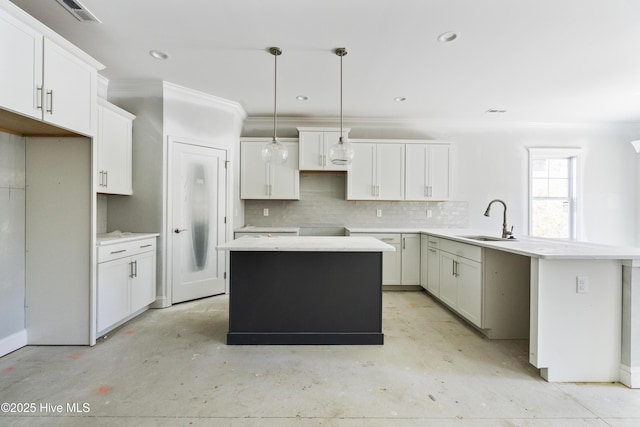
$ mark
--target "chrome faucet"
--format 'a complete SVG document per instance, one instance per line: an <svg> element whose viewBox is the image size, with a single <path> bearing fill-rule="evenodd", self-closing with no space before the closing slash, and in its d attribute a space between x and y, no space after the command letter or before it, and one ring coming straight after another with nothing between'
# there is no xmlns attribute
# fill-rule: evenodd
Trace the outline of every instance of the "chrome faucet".
<svg viewBox="0 0 640 427"><path fill-rule="evenodd" d="M511 230L507 230L507 207L504 201L497 199L493 199L489 204L483 216L489 217L491 205L495 202L498 202L502 204L504 208L503 217L503 221L502 238L513 238L513 227L512 225Z"/></svg>

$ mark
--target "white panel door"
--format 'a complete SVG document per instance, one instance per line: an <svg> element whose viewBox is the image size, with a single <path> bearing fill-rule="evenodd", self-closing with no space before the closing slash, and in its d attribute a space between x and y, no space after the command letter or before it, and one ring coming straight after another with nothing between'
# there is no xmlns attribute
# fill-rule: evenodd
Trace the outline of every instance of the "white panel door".
<svg viewBox="0 0 640 427"><path fill-rule="evenodd" d="M137 255L133 258L134 266L134 275L131 280L131 313L134 313L155 301L156 295L156 263L155 250Z"/></svg>
<svg viewBox="0 0 640 427"><path fill-rule="evenodd" d="M226 237L225 217L226 213L226 151L218 149L178 142L173 142L172 147L171 188L172 224L171 230L172 294L172 303L176 303L218 294L225 293L225 264L224 251L216 251L216 246L224 242Z"/></svg>
<svg viewBox="0 0 640 427"><path fill-rule="evenodd" d="M456 269L458 276L458 284L457 311L466 318L478 327L482 327L481 321L482 303L482 263L458 257Z"/></svg>
<svg viewBox="0 0 640 427"><path fill-rule="evenodd" d="M420 263L421 245L420 234L402 234L402 256L401 260L402 264L402 276L401 281L402 285L420 285Z"/></svg>
<svg viewBox="0 0 640 427"><path fill-rule="evenodd" d="M132 269L130 256L98 264L97 303L97 332L100 332L127 317L130 313L130 296L129 283Z"/></svg>
<svg viewBox="0 0 640 427"><path fill-rule="evenodd" d="M441 300L454 309L457 307L457 302L458 290L457 292L458 283L455 269L456 269L457 256L443 251L440 251L439 261L440 259L440 284L439 295Z"/></svg>
<svg viewBox="0 0 640 427"><path fill-rule="evenodd" d="M2 66L0 66L0 107L38 119L42 119L42 109L37 107L41 102L41 94L39 90L42 84L42 60L43 36L4 11L0 10L0 58L2 58Z"/></svg>

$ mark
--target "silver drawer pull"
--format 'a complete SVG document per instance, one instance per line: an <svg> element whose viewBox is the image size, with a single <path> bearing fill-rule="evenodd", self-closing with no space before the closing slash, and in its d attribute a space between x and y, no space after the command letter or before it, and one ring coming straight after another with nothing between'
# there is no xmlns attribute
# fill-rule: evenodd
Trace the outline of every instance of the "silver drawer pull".
<svg viewBox="0 0 640 427"><path fill-rule="evenodd" d="M124 249L123 250L113 251L109 253L111 254L116 254L126 252L126 249Z"/></svg>
<svg viewBox="0 0 640 427"><path fill-rule="evenodd" d="M153 246L152 244L148 244L146 245L140 246L140 248L144 248Z"/></svg>
<svg viewBox="0 0 640 427"><path fill-rule="evenodd" d="M385 241L392 241L395 239L393 238L383 238L380 240Z"/></svg>

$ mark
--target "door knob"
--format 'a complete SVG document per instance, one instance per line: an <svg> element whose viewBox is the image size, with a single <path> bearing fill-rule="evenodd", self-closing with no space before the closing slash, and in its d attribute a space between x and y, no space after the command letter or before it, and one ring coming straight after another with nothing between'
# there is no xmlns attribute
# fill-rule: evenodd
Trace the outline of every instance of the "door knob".
<svg viewBox="0 0 640 427"><path fill-rule="evenodd" d="M174 228L174 233L178 234L182 232L188 230L186 229L182 229L176 228L175 230Z"/></svg>

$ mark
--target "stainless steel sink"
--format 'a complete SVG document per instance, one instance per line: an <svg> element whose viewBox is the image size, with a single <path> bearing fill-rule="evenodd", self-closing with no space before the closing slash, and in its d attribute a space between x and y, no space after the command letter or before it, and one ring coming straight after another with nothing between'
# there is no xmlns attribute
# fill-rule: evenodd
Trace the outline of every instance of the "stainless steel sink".
<svg viewBox="0 0 640 427"><path fill-rule="evenodd" d="M503 242L517 241L517 239L513 238L505 238L497 237L482 235L476 235L466 236L460 235L462 236L457 236L462 238L480 241L486 241L490 242L492 241Z"/></svg>

